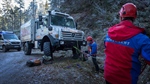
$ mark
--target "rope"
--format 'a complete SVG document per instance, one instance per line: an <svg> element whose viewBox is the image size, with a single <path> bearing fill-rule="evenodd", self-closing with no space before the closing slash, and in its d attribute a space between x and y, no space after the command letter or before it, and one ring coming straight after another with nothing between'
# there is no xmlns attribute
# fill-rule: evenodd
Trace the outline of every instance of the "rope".
<svg viewBox="0 0 150 84"><path fill-rule="evenodd" d="M79 48L79 45L77 40L77 48ZM79 53L80 50L80 48L78 52L77 51L75 52L79 54L80 52Z"/></svg>
<svg viewBox="0 0 150 84"><path fill-rule="evenodd" d="M73 46L75 49L86 57L88 57L86 55L88 54L79 50L81 49L76 48L78 47ZM92 58L97 58L93 56L92 56Z"/></svg>

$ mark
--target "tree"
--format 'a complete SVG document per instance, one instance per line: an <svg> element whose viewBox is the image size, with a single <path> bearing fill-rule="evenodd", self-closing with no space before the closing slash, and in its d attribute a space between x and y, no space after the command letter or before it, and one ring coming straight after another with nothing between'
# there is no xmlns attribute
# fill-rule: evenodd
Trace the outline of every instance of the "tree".
<svg viewBox="0 0 150 84"><path fill-rule="evenodd" d="M13 8L11 8L10 12L10 16L12 19L12 21L10 21L12 25L12 29L13 27L12 31L14 31L14 32L19 30L20 26L21 25L17 23L21 21L19 21L20 15L19 17L20 13L19 15L19 10L20 8L16 6Z"/></svg>
<svg viewBox="0 0 150 84"><path fill-rule="evenodd" d="M22 20L21 22L22 12L24 8L24 0L15 0L17 4L18 2L19 5L19 9L20 7L19 11L20 23L20 27L22 22Z"/></svg>
<svg viewBox="0 0 150 84"><path fill-rule="evenodd" d="M3 7L1 13L2 14L2 18L0 18L1 19L1 23L0 24L2 24L1 29L2 27L2 30L16 31L19 32L20 26L20 24L16 23L21 21L19 21L20 19L19 20L21 13L20 15L21 9L21 8L16 6L12 7L14 6L11 6L11 0L3 0L3 5L2 3ZM23 3L21 2L18 1L21 1L22 0L17 1L19 2L19 3ZM20 6L23 8L23 5Z"/></svg>
<svg viewBox="0 0 150 84"><path fill-rule="evenodd" d="M48 10L49 9L49 5L47 0L46 1L45 6L45 10Z"/></svg>
<svg viewBox="0 0 150 84"><path fill-rule="evenodd" d="M3 4L1 5L3 6L2 11L2 18L3 16L2 20L3 26L2 28L6 30L8 30L10 25L8 22L9 22L9 18L11 6L10 3L11 5L11 0L2 0Z"/></svg>
<svg viewBox="0 0 150 84"><path fill-rule="evenodd" d="M34 0L31 2L30 3L28 10L28 16L30 16L30 18L35 18L36 16L37 4L35 1L36 0Z"/></svg>
<svg viewBox="0 0 150 84"><path fill-rule="evenodd" d="M4 17L0 16L0 31L5 30L5 21Z"/></svg>
<svg viewBox="0 0 150 84"><path fill-rule="evenodd" d="M50 10L60 10L61 4L66 0L49 0L50 4Z"/></svg>
<svg viewBox="0 0 150 84"><path fill-rule="evenodd" d="M11 10L11 5L10 5L12 1L13 0L2 0L3 4L2 3L3 9L2 7L3 14L4 14L8 15L9 13L10 8Z"/></svg>

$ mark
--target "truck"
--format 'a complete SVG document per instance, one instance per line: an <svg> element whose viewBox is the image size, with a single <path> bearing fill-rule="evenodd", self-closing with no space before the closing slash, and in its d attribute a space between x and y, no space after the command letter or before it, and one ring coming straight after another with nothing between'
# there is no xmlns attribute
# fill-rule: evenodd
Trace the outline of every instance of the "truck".
<svg viewBox="0 0 150 84"><path fill-rule="evenodd" d="M11 49L17 49L19 52L21 49L21 42L16 34L12 31L0 31L0 49L4 51L5 52L9 51Z"/></svg>
<svg viewBox="0 0 150 84"><path fill-rule="evenodd" d="M40 16L36 19L32 19L25 23L21 26L21 30L20 35L23 46L23 50L25 55L30 55L32 51L32 49L39 49L43 52L45 56L50 56L53 60L53 55L54 51L63 50L72 50L74 60L75 59L77 59L80 55L79 51L75 49L77 48L80 50L81 50L81 46L86 46L87 42L86 42L84 37L85 35L83 31L77 29L77 23L75 22L73 17L68 14L53 10L52 11L48 11L48 14L46 15L38 15Z"/></svg>

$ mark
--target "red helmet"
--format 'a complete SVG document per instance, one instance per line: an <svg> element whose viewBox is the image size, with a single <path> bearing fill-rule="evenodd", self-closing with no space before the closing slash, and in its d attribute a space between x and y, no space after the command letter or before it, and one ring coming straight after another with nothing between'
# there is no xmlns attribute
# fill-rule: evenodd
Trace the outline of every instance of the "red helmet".
<svg viewBox="0 0 150 84"><path fill-rule="evenodd" d="M90 36L88 36L87 39L87 41L92 41L94 39Z"/></svg>
<svg viewBox="0 0 150 84"><path fill-rule="evenodd" d="M136 6L132 3L127 3L123 5L119 12L120 16L120 17L124 18L125 17L133 17L135 19L137 15L137 10Z"/></svg>

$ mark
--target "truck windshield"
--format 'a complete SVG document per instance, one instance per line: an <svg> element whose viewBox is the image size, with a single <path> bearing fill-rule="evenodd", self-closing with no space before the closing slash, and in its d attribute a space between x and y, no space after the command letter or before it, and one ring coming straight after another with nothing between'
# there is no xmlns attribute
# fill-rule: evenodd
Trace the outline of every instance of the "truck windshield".
<svg viewBox="0 0 150 84"><path fill-rule="evenodd" d="M14 34L3 34L4 39L11 40L9 39L14 39L18 40L18 37Z"/></svg>
<svg viewBox="0 0 150 84"><path fill-rule="evenodd" d="M51 20L51 25L62 26L66 27L75 28L75 25L73 19L61 16L56 16L52 15Z"/></svg>

